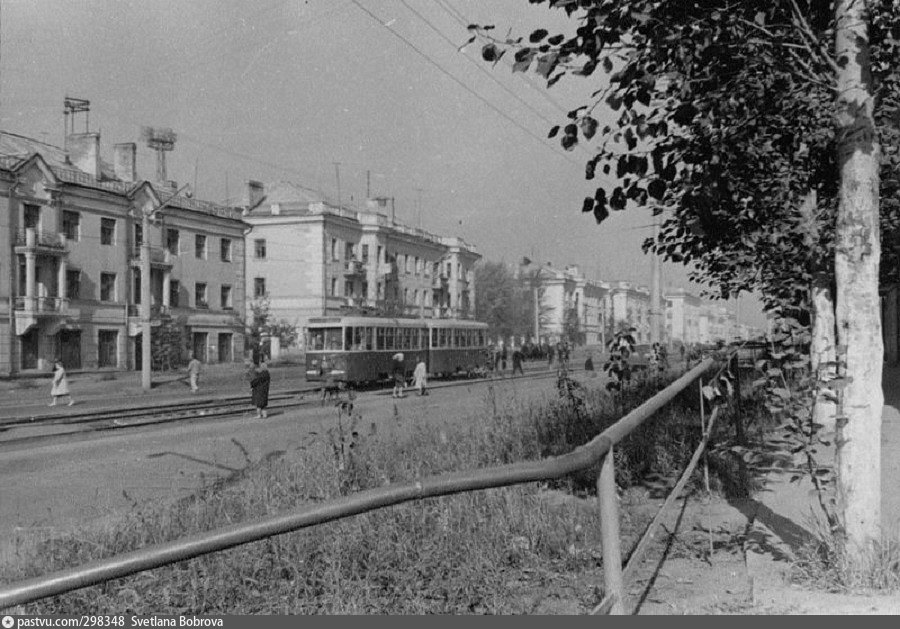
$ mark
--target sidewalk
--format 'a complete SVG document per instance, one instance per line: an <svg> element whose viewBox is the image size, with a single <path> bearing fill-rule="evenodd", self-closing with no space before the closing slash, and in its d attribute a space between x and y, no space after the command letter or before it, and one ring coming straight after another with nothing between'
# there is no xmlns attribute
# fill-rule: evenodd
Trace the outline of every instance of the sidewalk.
<svg viewBox="0 0 900 629"><path fill-rule="evenodd" d="M739 507L751 520L745 548L747 566L752 582L754 604L796 614L900 614L900 596L855 596L806 591L787 582L786 572L795 551L812 538L824 517L808 479L790 484L788 475L772 473L767 479L765 488L746 504ZM900 532L900 451L900 368L884 366L883 389L885 396L882 430L881 484L882 490L882 525L885 532L896 537Z"/></svg>
<svg viewBox="0 0 900 629"><path fill-rule="evenodd" d="M85 411L104 407L130 405L138 406L155 402L184 400L192 398L186 371L152 373L152 388L149 392L142 389L140 371L116 371L73 374L68 376L69 384L76 403L73 407L62 406L47 408L51 383L50 378L0 381L0 419L6 419ZM245 378L245 368L243 363L203 365L200 380L200 397L215 394L237 395L245 393L249 396L249 385ZM285 363L270 365L273 390L296 389L305 386L305 366L300 364Z"/></svg>

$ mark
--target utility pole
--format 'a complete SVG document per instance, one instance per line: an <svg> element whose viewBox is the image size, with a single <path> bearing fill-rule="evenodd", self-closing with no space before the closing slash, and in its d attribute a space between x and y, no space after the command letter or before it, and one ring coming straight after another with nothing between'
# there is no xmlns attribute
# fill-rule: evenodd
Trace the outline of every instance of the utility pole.
<svg viewBox="0 0 900 629"><path fill-rule="evenodd" d="M370 170L366 169L366 198L367 200L371 198L371 175Z"/></svg>
<svg viewBox="0 0 900 629"><path fill-rule="evenodd" d="M342 207L341 196L340 168L341 163L337 161L333 162L335 167L337 190L337 195L338 207L340 208Z"/></svg>
<svg viewBox="0 0 900 629"><path fill-rule="evenodd" d="M650 312L650 339L651 343L656 343L661 342L662 338L661 329L661 321L662 317L661 308L660 288L661 282L661 263L660 256L655 253L652 256L651 287L650 288L651 293ZM659 223L658 218L655 214L653 223L654 233L654 243L658 239L659 231Z"/></svg>
<svg viewBox="0 0 900 629"><path fill-rule="evenodd" d="M140 314L142 330L142 387L143 391L149 391L152 385L151 378L151 299L150 278L151 274L150 221L150 211L143 210L142 215L142 236L140 261L141 265L141 303Z"/></svg>

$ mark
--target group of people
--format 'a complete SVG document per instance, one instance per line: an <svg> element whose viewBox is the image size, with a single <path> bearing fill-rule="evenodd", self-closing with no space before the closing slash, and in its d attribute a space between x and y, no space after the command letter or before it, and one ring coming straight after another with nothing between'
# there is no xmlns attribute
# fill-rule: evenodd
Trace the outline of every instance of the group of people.
<svg viewBox="0 0 900 629"><path fill-rule="evenodd" d="M398 352L392 356L392 366L391 371L394 384L392 395L393 398L401 398L405 397L404 391L407 384L406 377L405 358L403 352ZM418 395L423 396L428 395L427 388L427 367L424 360L420 360L416 365L413 371L412 385L417 389Z"/></svg>

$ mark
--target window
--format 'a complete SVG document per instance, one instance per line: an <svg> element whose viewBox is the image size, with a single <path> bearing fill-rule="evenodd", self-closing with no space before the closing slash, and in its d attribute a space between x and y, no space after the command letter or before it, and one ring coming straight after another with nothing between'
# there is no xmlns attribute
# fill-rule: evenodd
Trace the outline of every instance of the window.
<svg viewBox="0 0 900 629"><path fill-rule="evenodd" d="M114 367L118 366L117 353L118 355L118 332L115 330L98 330L98 367Z"/></svg>
<svg viewBox="0 0 900 629"><path fill-rule="evenodd" d="M178 255L180 246L180 237L178 229L166 229L166 249L173 255Z"/></svg>
<svg viewBox="0 0 900 629"><path fill-rule="evenodd" d="M363 280L361 283L361 297L364 299L368 299L368 286L369 286L367 281Z"/></svg>
<svg viewBox="0 0 900 629"><path fill-rule="evenodd" d="M207 284L203 282L197 282L195 285L195 308L207 308L209 307L207 299Z"/></svg>
<svg viewBox="0 0 900 629"><path fill-rule="evenodd" d="M80 221L80 215L78 212L68 211L63 211L63 231L67 240L79 241Z"/></svg>
<svg viewBox="0 0 900 629"><path fill-rule="evenodd" d="M405 262L404 269L407 274L411 273L411 269L412 257L408 255L405 258Z"/></svg>
<svg viewBox="0 0 900 629"><path fill-rule="evenodd" d="M69 299L80 299L80 284L81 274L80 270L67 269L66 274L66 294Z"/></svg>
<svg viewBox="0 0 900 629"><path fill-rule="evenodd" d="M112 302L117 300L116 293L116 274L112 273L101 273L100 282L100 300L106 302Z"/></svg>
<svg viewBox="0 0 900 629"><path fill-rule="evenodd" d="M414 271L417 275L421 274L421 261L419 257L415 257L414 267Z"/></svg>
<svg viewBox="0 0 900 629"><path fill-rule="evenodd" d="M24 227L39 230L40 228L40 207L33 205L24 205Z"/></svg>
<svg viewBox="0 0 900 629"><path fill-rule="evenodd" d="M141 246L143 242L143 234L142 225L138 223L134 224L134 247L136 248Z"/></svg>
<svg viewBox="0 0 900 629"><path fill-rule="evenodd" d="M133 285L133 304L140 304L142 299L141 284L141 271L139 268L135 268L132 273Z"/></svg>
<svg viewBox="0 0 900 629"><path fill-rule="evenodd" d="M348 241L345 245L345 260L352 260L354 257L354 244Z"/></svg>
<svg viewBox="0 0 900 629"><path fill-rule="evenodd" d="M206 235L198 234L195 237L195 257L198 259L207 259L207 239Z"/></svg>
<svg viewBox="0 0 900 629"><path fill-rule="evenodd" d="M174 308L179 306L180 284L178 280L170 280L169 295L169 305Z"/></svg>
<svg viewBox="0 0 900 629"><path fill-rule="evenodd" d="M333 262L339 259L338 256L337 239L332 237L331 242L331 258Z"/></svg>
<svg viewBox="0 0 900 629"><path fill-rule="evenodd" d="M266 239L256 239L254 242L255 259L265 259L267 254L266 249Z"/></svg>
<svg viewBox="0 0 900 629"><path fill-rule="evenodd" d="M361 259L363 263L368 263L369 257L369 245L364 243L361 247Z"/></svg>
<svg viewBox="0 0 900 629"><path fill-rule="evenodd" d="M331 289L330 293L332 297L337 295L337 279L332 277L331 282Z"/></svg>
<svg viewBox="0 0 900 629"><path fill-rule="evenodd" d="M266 288L266 282L265 278L260 277L256 277L254 280L254 298L258 299L265 297L267 293Z"/></svg>
<svg viewBox="0 0 900 629"><path fill-rule="evenodd" d="M353 296L353 283L349 281L345 281L344 284L344 296L349 298Z"/></svg>
<svg viewBox="0 0 900 629"><path fill-rule="evenodd" d="M438 277L440 273L439 268L439 262L434 262L432 266L433 266L433 276Z"/></svg>
<svg viewBox="0 0 900 629"><path fill-rule="evenodd" d="M231 240L226 238L221 238L221 262L231 262L232 258L231 246L232 242Z"/></svg>
<svg viewBox="0 0 900 629"><path fill-rule="evenodd" d="M378 247L377 245L377 262L380 263L383 261L383 247L379 245Z"/></svg>
<svg viewBox="0 0 900 629"><path fill-rule="evenodd" d="M221 299L220 303L223 310L231 310L233 306L232 305L232 287L228 285L222 285L220 292Z"/></svg>
<svg viewBox="0 0 900 629"><path fill-rule="evenodd" d="M114 245L115 243L116 219L101 218L101 229L100 233L101 245Z"/></svg>

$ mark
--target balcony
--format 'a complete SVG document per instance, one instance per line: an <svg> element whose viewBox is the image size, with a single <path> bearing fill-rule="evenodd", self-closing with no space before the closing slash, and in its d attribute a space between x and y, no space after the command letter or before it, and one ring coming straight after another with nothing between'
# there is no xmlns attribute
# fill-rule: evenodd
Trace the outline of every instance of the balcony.
<svg viewBox="0 0 900 629"><path fill-rule="evenodd" d="M344 265L344 269L343 273L345 277L354 277L365 276L365 269L361 261L353 259L351 260L347 260Z"/></svg>
<svg viewBox="0 0 900 629"><path fill-rule="evenodd" d="M155 247L150 247L150 259L151 267L164 268L171 268L173 265L173 255L166 249ZM134 267L140 267L141 259L141 247L137 246L132 249L130 257L130 264Z"/></svg>
<svg viewBox="0 0 900 629"><path fill-rule="evenodd" d="M61 255L65 255L68 250L68 245L67 240L64 234L46 231L40 231L33 228L27 228L16 233L15 247L16 253L37 253Z"/></svg>
<svg viewBox="0 0 900 629"><path fill-rule="evenodd" d="M449 277L444 274L440 274L432 277L432 287L437 289L446 288L449 286Z"/></svg>
<svg viewBox="0 0 900 629"><path fill-rule="evenodd" d="M31 313L37 315L56 315L65 314L68 306L68 299L64 299L59 297L15 297L14 310Z"/></svg>
<svg viewBox="0 0 900 629"><path fill-rule="evenodd" d="M152 305L150 312L151 320L155 320L162 316L168 316L170 313L170 307L161 305ZM139 318L141 315L141 304L127 304L127 316L133 318Z"/></svg>

